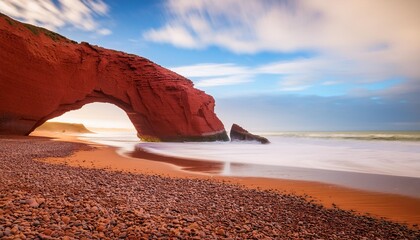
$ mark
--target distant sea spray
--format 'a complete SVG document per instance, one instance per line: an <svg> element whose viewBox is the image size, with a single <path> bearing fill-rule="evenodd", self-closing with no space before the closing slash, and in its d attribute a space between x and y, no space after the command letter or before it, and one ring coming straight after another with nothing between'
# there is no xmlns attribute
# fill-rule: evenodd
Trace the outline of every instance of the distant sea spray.
<svg viewBox="0 0 420 240"><path fill-rule="evenodd" d="M300 137L310 138L337 139L344 139L367 140L372 140L395 141L420 141L420 131L400 131L396 132L392 131L357 131L353 132L263 132L257 133L266 136Z"/></svg>

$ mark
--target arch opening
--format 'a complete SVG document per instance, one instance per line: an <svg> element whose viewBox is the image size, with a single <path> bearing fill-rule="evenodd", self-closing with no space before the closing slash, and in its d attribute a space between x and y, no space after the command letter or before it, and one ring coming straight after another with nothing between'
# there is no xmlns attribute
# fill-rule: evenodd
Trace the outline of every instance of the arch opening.
<svg viewBox="0 0 420 240"><path fill-rule="evenodd" d="M136 130L129 118L126 111L115 104L102 102L86 103L79 109L73 110L69 110L65 112L60 109L56 112L63 112L62 114L58 116L48 119L39 126L35 128L35 131L46 130L58 132L66 132L66 131L83 133L90 132L98 133L115 132L133 133L130 135L136 136ZM54 113L50 115L55 115L58 113Z"/></svg>

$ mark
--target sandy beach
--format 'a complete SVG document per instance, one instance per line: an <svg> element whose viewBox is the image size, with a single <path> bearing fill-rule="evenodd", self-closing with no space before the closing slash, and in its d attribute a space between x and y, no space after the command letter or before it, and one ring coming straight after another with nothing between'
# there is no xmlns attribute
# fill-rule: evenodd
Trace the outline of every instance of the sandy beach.
<svg viewBox="0 0 420 240"><path fill-rule="evenodd" d="M259 239L420 240L420 54L420 0L409 0L402 4L397 1L306 1L203 1L185 0L129 1L93 0L1 0L0 5L0 240L31 239L87 240L92 239Z"/></svg>
<svg viewBox="0 0 420 240"><path fill-rule="evenodd" d="M29 238L58 238L67 239L87 237L113 238L117 237L134 239L155 237L160 238L268 238L313 238L336 239L373 238L392 239L399 238L415 239L419 236L418 227L420 220L420 199L389 194L368 192L313 182L257 178L222 177L182 170L169 162L177 159L160 159L156 156L141 160L118 155L115 148L94 144L87 144L70 135L36 133L40 135L59 138L54 140L40 137L2 138L1 198L0 237L25 236ZM379 218L384 218L404 225L393 223ZM29 220L22 220L25 215Z"/></svg>
<svg viewBox="0 0 420 240"><path fill-rule="evenodd" d="M282 179L263 178L251 177L228 177L210 174L212 171L216 171L222 163L212 162L198 161L158 155L144 152L134 158L123 156L117 153L115 148L107 146L94 144L95 148L88 151L79 151L67 158L47 158L42 160L50 163L61 164L72 166L120 171L132 173L159 175L164 177L208 179L237 184L244 187L255 189L274 190L281 193L293 194L301 196L321 204L325 207L330 208L339 207L339 208L377 217L384 218L406 224L411 228L418 229L420 224L420 199L400 195L366 191L329 184L307 181L301 181ZM33 135L53 137L59 140L87 143L93 145L91 143L81 140L74 136L56 133L46 132L37 132Z"/></svg>

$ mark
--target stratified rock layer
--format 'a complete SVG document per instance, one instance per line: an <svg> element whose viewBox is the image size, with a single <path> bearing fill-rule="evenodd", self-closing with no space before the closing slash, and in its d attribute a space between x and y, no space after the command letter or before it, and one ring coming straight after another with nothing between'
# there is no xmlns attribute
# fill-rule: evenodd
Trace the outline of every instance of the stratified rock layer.
<svg viewBox="0 0 420 240"><path fill-rule="evenodd" d="M47 120L59 116L68 111L78 109L87 103L98 102L112 103L124 110L137 130L140 138L151 141L193 141L228 140L223 124L214 113L215 102L213 98L202 91L195 89L191 81L142 57L99 47L84 43L79 44L47 30L18 22L4 15L0 15L0 134L27 135Z"/></svg>
<svg viewBox="0 0 420 240"><path fill-rule="evenodd" d="M238 125L237 124L233 124L231 128L230 135L231 141L257 141L263 144L267 144L270 143L268 139L267 138L252 134Z"/></svg>

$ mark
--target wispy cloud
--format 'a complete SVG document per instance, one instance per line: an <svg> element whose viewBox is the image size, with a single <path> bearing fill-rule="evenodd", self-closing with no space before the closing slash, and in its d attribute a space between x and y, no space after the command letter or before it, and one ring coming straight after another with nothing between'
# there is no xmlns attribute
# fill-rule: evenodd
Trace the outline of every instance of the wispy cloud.
<svg viewBox="0 0 420 240"><path fill-rule="evenodd" d="M225 63L221 64L213 63L206 63L202 64L196 64L188 66L174 67L170 69L182 75L190 77L207 77L237 75L249 74L252 70L247 67L241 66L231 63Z"/></svg>
<svg viewBox="0 0 420 240"><path fill-rule="evenodd" d="M332 95L341 95L347 93L351 95L394 95L398 92L402 94L403 90L415 92L416 87L406 88L402 88L401 84L410 84L400 79L397 81L389 75L382 73L388 71L385 69L376 71L372 69L362 66L350 71L345 62L340 62L330 58L322 56L318 56L313 58L299 58L295 59L271 62L255 66L248 66L231 63L206 63L174 67L170 69L193 80L197 87L209 88L210 87L221 87L229 85L238 85L253 82L259 82L266 87L259 89L247 89L251 93L258 91L264 93L269 89L270 93L279 92L297 92L306 91L311 88L323 88L323 94ZM277 84L269 86L265 83L268 76L272 79L276 79ZM338 85L340 92L334 92ZM317 94L312 91L308 94Z"/></svg>
<svg viewBox="0 0 420 240"><path fill-rule="evenodd" d="M334 50L348 53L357 50L381 50L398 48L410 41L419 40L419 34L414 31L420 26L420 19L418 11L420 4L417 0L406 0L403 5L399 0L382 1L378 0L366 1L361 0L324 2L315 0L279 1L272 1L250 0L245 2L241 0L228 0L221 2L217 0L196 1L192 0L168 0L166 5L171 19L165 26L145 32L144 36L153 41L170 43L179 46L194 48L213 45L222 47L238 53L253 53L263 51L274 51L281 52L305 49Z"/></svg>
<svg viewBox="0 0 420 240"><path fill-rule="evenodd" d="M197 82L196 86L199 87L213 87L218 86L235 85L244 83L252 81L248 75L241 75L237 76L233 75L233 76L222 77L216 78L207 78L201 79Z"/></svg>
<svg viewBox="0 0 420 240"><path fill-rule="evenodd" d="M100 16L104 16L108 14L109 8L107 4L101 0L60 0L56 1L50 0L2 0L0 3L0 11L5 14L31 24L38 25L53 30L68 26L74 27L85 31L94 32L101 35L108 35L112 33L111 30L101 26L95 17Z"/></svg>
<svg viewBox="0 0 420 240"><path fill-rule="evenodd" d="M98 34L103 35L108 35L112 34L112 31L108 29L104 28L102 29L100 29L96 31Z"/></svg>
<svg viewBox="0 0 420 240"><path fill-rule="evenodd" d="M400 91L420 91L420 69L417 65L420 61L420 15L420 0L406 0L403 5L399 0L382 1L378 0L365 1L361 0L348 1L340 0L330 2L314 0L298 0L294 1L228 0L222 2L215 0L198 1L190 0L168 0L166 6L168 13L168 20L163 26L144 32L143 37L150 41L170 44L182 48L203 49L213 45L240 54L254 54L264 52L274 52L278 53L302 51L316 52L316 56L309 59L286 62L277 62L255 69L242 69L246 72L289 75L295 79L301 79L302 84L293 86L294 90L312 85L312 81L323 79L336 82L359 83L372 83L396 77L408 79L399 86Z"/></svg>
<svg viewBox="0 0 420 240"><path fill-rule="evenodd" d="M173 71L181 75L194 79L197 87L213 87L220 86L233 85L240 84L252 81L252 77L254 76L254 70L247 67L241 66L236 65L231 63L218 64L214 63L207 63L203 64L198 64L187 66L169 68Z"/></svg>
<svg viewBox="0 0 420 240"><path fill-rule="evenodd" d="M180 26L174 26L168 25L162 29L156 30L152 29L145 33L144 32L144 37L149 40L157 42L169 42L174 45L178 47L189 48L200 48L202 45L194 39L194 37L184 28Z"/></svg>

